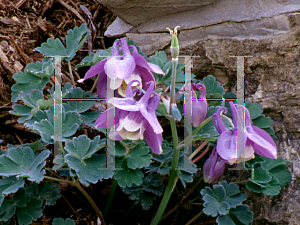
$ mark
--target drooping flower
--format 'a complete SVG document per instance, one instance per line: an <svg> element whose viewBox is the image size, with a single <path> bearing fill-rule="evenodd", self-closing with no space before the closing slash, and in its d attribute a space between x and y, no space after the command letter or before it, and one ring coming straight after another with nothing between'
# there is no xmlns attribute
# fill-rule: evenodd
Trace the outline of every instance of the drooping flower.
<svg viewBox="0 0 300 225"><path fill-rule="evenodd" d="M83 79L78 80L77 82L81 83L85 80L100 74L97 84L97 92L99 98L105 98L107 91L107 82L109 82L109 88L116 90L116 97L117 95L125 97L127 86L131 80L139 80L139 86L136 81L132 86L134 88L138 86L142 88L146 90L148 87L147 82L156 80L150 71L154 72L158 74L164 74L160 67L151 63L148 63L138 52L135 46L132 45L128 46L126 38L122 38L114 43L112 50L112 57L103 60L93 66L88 70ZM123 55L120 55L119 49L121 45ZM133 52L130 52L129 48L131 48Z"/></svg>
<svg viewBox="0 0 300 225"><path fill-rule="evenodd" d="M202 83L197 84L193 84L192 82L192 100L193 98L192 105L192 125L195 127L197 127L203 122L207 115L208 111L208 105L206 99L206 89L205 85L201 84ZM196 89L201 90L200 98L198 99L197 100L197 95L195 91Z"/></svg>
<svg viewBox="0 0 300 225"><path fill-rule="evenodd" d="M250 114L247 108L241 105L234 104L230 101L231 112L232 110L232 116L234 127L235 128L231 131L228 130L222 120L220 114L222 110L225 110L225 114L228 110L224 107L220 107L217 111L212 117L214 124L220 135L217 142L217 151L221 158L225 160L229 164L238 163L243 161L247 161L255 157L254 152L259 155L270 158L277 159L277 148L273 140L268 133L261 129L255 126L251 125L251 121ZM237 149L237 134L238 130L244 130L244 149ZM243 113L245 117L243 122Z"/></svg>
<svg viewBox="0 0 300 225"><path fill-rule="evenodd" d="M115 110L115 125L116 131L111 130L110 134L108 136L112 139L114 134L115 140L124 140L122 139L135 140L144 139L154 153L158 154L162 154L162 134L163 130L157 119L155 112L160 100L160 96L154 92L154 82L150 81L148 85L149 87L139 101L136 102L133 98L133 93L139 90L132 90L132 83L135 82L140 83L136 80L131 80L128 85L125 98L113 98L108 101L113 104L115 108L111 108L102 113L96 121L96 127L99 128L106 127L106 118L107 114L114 113ZM151 97L152 93L154 96Z"/></svg>
<svg viewBox="0 0 300 225"><path fill-rule="evenodd" d="M207 160L205 162L203 166L203 178L206 183L212 183L223 175L225 169L226 161L220 158L217 152L215 147L214 147L211 154Z"/></svg>

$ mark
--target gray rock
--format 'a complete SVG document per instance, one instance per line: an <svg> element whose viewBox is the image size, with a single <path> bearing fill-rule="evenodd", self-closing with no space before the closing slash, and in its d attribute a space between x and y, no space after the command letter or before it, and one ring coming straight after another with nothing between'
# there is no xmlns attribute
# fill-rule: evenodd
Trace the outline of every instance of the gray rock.
<svg viewBox="0 0 300 225"><path fill-rule="evenodd" d="M105 36L110 37L119 37L123 36L128 32L132 32L130 31L137 30L131 25L126 23L118 17L114 20L114 21L107 29L104 34Z"/></svg>
<svg viewBox="0 0 300 225"><path fill-rule="evenodd" d="M171 1L155 1L139 2L134 0L129 3L127 1L101 0L101 2L109 8L124 21L137 29L125 35L134 40L148 56L159 50L163 49L170 59L169 47L171 38L164 28L168 27L172 29L176 26L181 26L179 33L180 55L194 55L192 72L200 79L210 74L214 75L227 91L236 92L236 59L228 55L250 55L254 57L245 59L245 100L259 103L267 116L271 117L274 122L272 126L277 137L278 157L291 161L292 165L288 168L292 171L292 182L282 189L278 196L268 196L253 193L244 188L249 197L247 203L254 214L254 220L253 225L268 224L272 223L294 225L300 225L300 159L299 155L300 137L300 69L299 65L300 55L300 12L300 0L267 0L261 1L249 0L181 1L177 0Z"/></svg>
<svg viewBox="0 0 300 225"><path fill-rule="evenodd" d="M169 33L161 33L163 34L155 33L142 34L132 33L127 33L126 35L129 39L133 39L138 46L140 46L142 52L143 51L147 56L152 55L156 52L155 51L163 50L166 47L171 43L171 37Z"/></svg>

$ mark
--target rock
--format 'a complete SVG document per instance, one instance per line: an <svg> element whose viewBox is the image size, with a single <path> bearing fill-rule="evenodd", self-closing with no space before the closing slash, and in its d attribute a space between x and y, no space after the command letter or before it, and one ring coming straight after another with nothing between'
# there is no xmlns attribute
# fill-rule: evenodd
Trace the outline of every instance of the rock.
<svg viewBox="0 0 300 225"><path fill-rule="evenodd" d="M123 36L128 32L129 32L136 29L132 26L133 25L128 24L123 21L118 17L114 20L114 21L107 29L104 34L105 36L110 37L115 36L113 37L118 37Z"/></svg>
<svg viewBox="0 0 300 225"><path fill-rule="evenodd" d="M273 127L277 138L278 156L293 163L289 168L292 172L292 182L282 189L278 196L268 196L247 192L249 196L247 203L254 214L254 220L253 225L267 224L274 223L279 224L298 225L300 220L300 159L299 155L300 137L300 69L299 65L300 55L300 16L298 12L300 8L300 0L266 0L262 1L246 0L220 0L194 1L190 0L182 1L177 0L169 1L155 0L144 2L134 0L130 1L101 0L100 2L106 6L127 23L133 26L136 30L126 34L130 38L134 40L148 56L159 50L163 49L170 59L169 47L171 38L165 28L168 27L172 29L176 26L181 26L179 32L180 56L194 54L192 72L200 79L210 74L214 75L227 91L236 92L236 59L229 55L249 55L254 57L245 58L245 100L259 103L262 107L266 116L272 117ZM110 35L120 35L120 32L111 32Z"/></svg>
<svg viewBox="0 0 300 225"><path fill-rule="evenodd" d="M133 33L127 33L126 35L129 39L133 39L138 46L141 46L141 51L142 51L147 55L153 55L155 52L156 51L162 50L169 45L170 45L171 41L171 37L169 33L158 34L158 33L139 34Z"/></svg>

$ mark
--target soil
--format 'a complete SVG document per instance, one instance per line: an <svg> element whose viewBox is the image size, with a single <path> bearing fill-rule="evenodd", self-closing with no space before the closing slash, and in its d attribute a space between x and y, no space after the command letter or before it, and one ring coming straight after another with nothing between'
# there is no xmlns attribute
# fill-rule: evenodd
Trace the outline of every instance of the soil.
<svg viewBox="0 0 300 225"><path fill-rule="evenodd" d="M92 32L92 37L77 53L71 62L73 69L91 50L94 52L99 49L105 49L111 46L115 39L104 37L104 32L116 17L111 11L95 0L80 1L76 0L0 0L0 7L0 131L0 139L4 140L0 143L1 150L7 150L7 144L18 145L26 143L32 143L40 139L39 135L33 133L17 121L19 117L10 114L13 104L11 100L11 87L15 82L12 76L19 71L24 71L25 66L31 62L42 61L43 56L33 49L39 46L49 38L59 38L64 42L68 30L86 23ZM97 224L97 218L96 214L84 196L75 188L66 184L60 184L62 197L58 200L56 205L46 207L43 212L43 216L31 224L52 224L53 219L59 217L72 219L78 224ZM152 207L145 212L138 204L128 213L129 208L135 203L118 187L110 209L105 218L106 224L121 225L121 224L148 225L155 214L162 197L157 198ZM191 200L201 196L199 192L204 186L202 181L190 196L182 203L178 209L159 224L178 225L185 224L202 210L202 206L196 205L186 205ZM103 211L111 188L111 178L84 188L94 200L100 211ZM194 176L194 183L188 184L186 189L179 183L173 194L165 212L167 212L179 203L181 198L191 189L201 176L201 171ZM216 224L214 218L202 215L193 224ZM63 84L70 82L67 63L62 63ZM77 71L73 70L77 79L82 78L88 69L80 67ZM90 138L98 134L91 130L87 129L83 132L88 134ZM87 90L92 83L87 81L81 86L83 90ZM93 17L88 17L86 11L80 10L84 5ZM169 130L167 121L163 120L162 125L165 130ZM167 176L161 177L165 185L167 184ZM170 140L170 133L166 133L164 138ZM11 224L17 224L16 220L12 217ZM53 144L46 147L53 151ZM52 88L49 83L45 90ZM94 24L95 30L93 30L90 20ZM21 104L21 100L16 103ZM196 202L201 202L199 198Z"/></svg>

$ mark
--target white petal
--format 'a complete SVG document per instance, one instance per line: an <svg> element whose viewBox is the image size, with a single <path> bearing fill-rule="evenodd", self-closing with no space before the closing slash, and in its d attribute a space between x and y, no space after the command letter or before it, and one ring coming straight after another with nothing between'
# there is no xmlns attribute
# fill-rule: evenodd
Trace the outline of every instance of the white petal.
<svg viewBox="0 0 300 225"><path fill-rule="evenodd" d="M141 78L139 74L132 73L130 76L131 77L126 78L125 81L127 84L132 80L138 80L140 83L139 88L141 85ZM131 85L133 86L137 86L137 82L135 82Z"/></svg>
<svg viewBox="0 0 300 225"><path fill-rule="evenodd" d="M111 79L110 82L110 88L114 90L118 89L121 85L123 80L122 80L118 78L114 79Z"/></svg>
<svg viewBox="0 0 300 225"><path fill-rule="evenodd" d="M126 130L132 132L136 131L141 128L142 124L143 121L142 120L139 124L136 120L129 119L128 115L124 120L123 125Z"/></svg>

